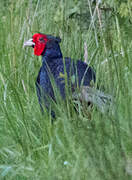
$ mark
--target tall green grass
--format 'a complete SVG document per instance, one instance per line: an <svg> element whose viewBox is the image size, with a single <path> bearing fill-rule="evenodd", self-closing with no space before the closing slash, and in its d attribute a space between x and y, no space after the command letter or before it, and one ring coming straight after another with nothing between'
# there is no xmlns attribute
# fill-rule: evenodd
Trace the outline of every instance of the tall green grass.
<svg viewBox="0 0 132 180"><path fill-rule="evenodd" d="M29 179L34 180L52 179L75 180L92 179L97 180L120 179L131 179L132 169L132 120L132 113L131 109L132 105L132 82L131 78L132 72L131 52L132 44L126 33L122 27L118 15L114 15L111 24L102 19L101 15L92 13L95 11L88 0L87 4L91 14L88 28L84 30L77 24L75 19L66 19L65 13L68 11L68 3L61 1L50 1L14 0L12 1L1 1L0 22L0 119L0 179L9 180L25 180ZM90 109L87 107L79 105L78 114L75 110L71 101L63 102L58 98L58 104L54 104L57 118L52 126L50 113L45 112L44 117L41 113L36 94L35 83L37 74L41 65L41 57L34 57L32 49L23 49L23 42L31 37L35 32L42 32L46 34L53 34L62 38L61 47L64 56L69 56L75 59L79 58L83 59L84 51L84 43L87 42L89 64L93 66L96 71L97 83L100 89L112 95L115 101L109 111L103 114L94 107ZM100 20L102 24L99 24Z"/></svg>

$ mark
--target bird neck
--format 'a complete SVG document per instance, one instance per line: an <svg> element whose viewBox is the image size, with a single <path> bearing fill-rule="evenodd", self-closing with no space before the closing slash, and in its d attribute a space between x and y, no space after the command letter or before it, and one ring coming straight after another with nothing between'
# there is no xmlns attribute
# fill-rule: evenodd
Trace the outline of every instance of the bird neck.
<svg viewBox="0 0 132 180"><path fill-rule="evenodd" d="M49 45L46 47L46 48L42 57L42 62L43 64L47 64L49 67L54 65L57 64L61 63L61 60L63 63L62 59L62 55L60 47L58 43L53 43Z"/></svg>

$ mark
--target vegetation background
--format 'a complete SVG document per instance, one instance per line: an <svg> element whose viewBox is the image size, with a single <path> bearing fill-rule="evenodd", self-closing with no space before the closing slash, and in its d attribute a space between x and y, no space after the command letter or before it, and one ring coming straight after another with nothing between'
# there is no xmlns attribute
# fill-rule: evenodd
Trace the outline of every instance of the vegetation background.
<svg viewBox="0 0 132 180"><path fill-rule="evenodd" d="M88 179L92 180L132 179L132 77L132 1L128 0L66 0L1 0L0 3L0 179L7 180L83 180ZM89 110L88 107L84 107L78 105L80 112L76 113L71 102L63 102L58 99L59 103L54 107L58 118L52 126L51 122L51 118L49 114L42 116L36 95L35 82L38 71L41 64L41 57L34 57L32 49L23 49L23 42L31 37L35 32L41 32L58 36L62 39L61 46L64 56L69 56L75 59L84 58L84 43L88 53L88 63L95 68L97 79L97 83L100 89L113 96L114 102L108 112L102 113L95 107Z"/></svg>

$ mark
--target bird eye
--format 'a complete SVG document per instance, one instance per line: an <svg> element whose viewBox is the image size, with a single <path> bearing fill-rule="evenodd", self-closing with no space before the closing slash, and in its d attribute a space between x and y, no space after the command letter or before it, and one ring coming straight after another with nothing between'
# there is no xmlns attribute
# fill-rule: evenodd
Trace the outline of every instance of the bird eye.
<svg viewBox="0 0 132 180"><path fill-rule="evenodd" d="M40 37L39 39L41 42L45 42L46 41L42 38L44 37Z"/></svg>

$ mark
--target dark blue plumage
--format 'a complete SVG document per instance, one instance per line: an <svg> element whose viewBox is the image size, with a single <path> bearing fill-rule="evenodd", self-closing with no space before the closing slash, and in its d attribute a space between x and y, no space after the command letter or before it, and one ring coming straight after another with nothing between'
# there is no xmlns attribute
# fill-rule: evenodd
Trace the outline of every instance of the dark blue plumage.
<svg viewBox="0 0 132 180"><path fill-rule="evenodd" d="M42 109L42 100L48 109L49 103L49 97L51 97L55 102L55 98L50 78L53 77L53 78L58 89L63 99L65 98L65 84L64 77L60 76L63 75L66 70L69 87L70 88L71 87L73 91L76 87L81 85L88 86L90 85L91 80L95 81L95 74L92 68L87 66L87 64L80 60L76 62L72 61L71 58L67 58L63 59L59 44L58 42L53 40L48 43L47 43L45 51L42 57L42 67L41 67L36 81L37 93L41 107ZM74 83L70 81L72 77L76 77Z"/></svg>

